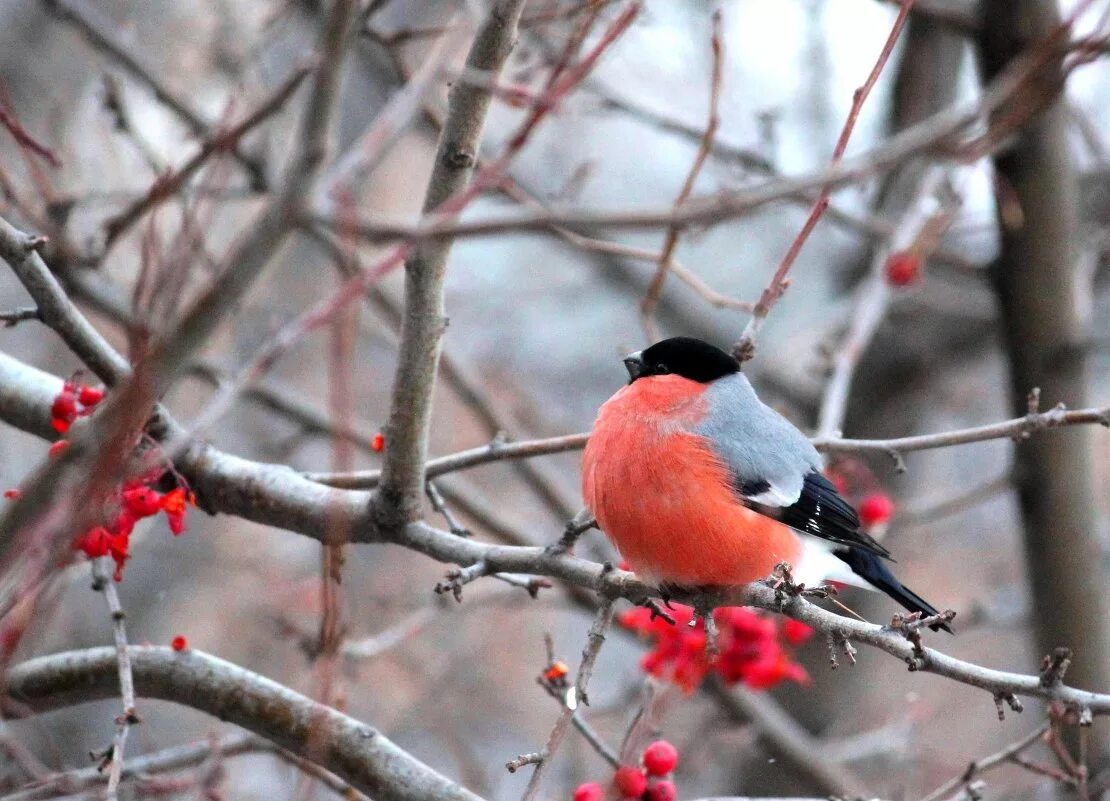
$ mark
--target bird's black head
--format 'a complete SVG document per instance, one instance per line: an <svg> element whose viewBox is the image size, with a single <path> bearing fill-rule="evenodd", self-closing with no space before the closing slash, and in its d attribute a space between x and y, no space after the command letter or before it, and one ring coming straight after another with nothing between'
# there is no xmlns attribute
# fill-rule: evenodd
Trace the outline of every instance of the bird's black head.
<svg viewBox="0 0 1110 801"><path fill-rule="evenodd" d="M630 383L642 378L659 375L675 374L704 384L740 371L740 363L725 351L698 339L689 337L676 337L660 341L642 351L631 354L623 360L630 376Z"/></svg>

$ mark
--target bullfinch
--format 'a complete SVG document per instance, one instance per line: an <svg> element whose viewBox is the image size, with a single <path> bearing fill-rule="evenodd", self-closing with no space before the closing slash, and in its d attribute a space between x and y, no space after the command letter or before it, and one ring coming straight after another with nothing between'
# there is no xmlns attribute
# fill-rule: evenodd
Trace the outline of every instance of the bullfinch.
<svg viewBox="0 0 1110 801"><path fill-rule="evenodd" d="M759 399L733 356L699 339L681 337L664 340L623 359L631 381L601 406L583 456L583 493L586 505L632 569L650 584L687 589L744 585L768 577L779 562L790 563L795 581L812 586L828 579L883 592L911 611L934 616L938 610L901 584L886 565L890 552L860 528L859 516L822 472L821 457L803 433Z"/></svg>

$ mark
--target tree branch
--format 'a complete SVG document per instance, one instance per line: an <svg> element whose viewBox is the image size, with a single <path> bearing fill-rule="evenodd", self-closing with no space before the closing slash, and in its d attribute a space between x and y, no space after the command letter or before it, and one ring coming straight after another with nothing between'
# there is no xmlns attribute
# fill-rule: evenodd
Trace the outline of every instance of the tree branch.
<svg viewBox="0 0 1110 801"><path fill-rule="evenodd" d="M482 562L489 573L502 572L553 577L612 597L619 596L638 602L655 592L630 573L538 547L492 545L456 536L419 522L398 529L381 530L370 518L367 492L338 491L308 480L287 467L252 462L195 442L176 463L208 511L232 514L244 519L289 530L324 541L331 526L342 525L354 533L356 542L391 542L443 562L465 567ZM996 671L950 657L928 648L915 653L915 646L896 630L838 616L797 598L782 606L771 588L753 584L726 600L731 605L750 605L786 613L824 633L870 645L913 664L915 670L930 672L982 689L1000 697L1025 696L1054 700L1101 715L1110 713L1110 695L1091 693L1064 686L1042 686L1040 677ZM49 406L62 381L0 353L0 418L43 437L51 437ZM1042 416L1058 425L1110 421L1110 409L1067 412L1056 410L1005 423L983 429L1006 428L990 436L1004 436L1045 426ZM874 450L889 450L888 444L908 441L876 441ZM957 441L970 441L985 438L975 429L976 436ZM953 434L907 439L932 440ZM853 441L836 440L837 447ZM922 447L940 447L930 442Z"/></svg>
<svg viewBox="0 0 1110 801"><path fill-rule="evenodd" d="M787 276L802 248L828 207L833 187L825 184L821 189L811 211L800 232L791 244L768 285L764 290L738 342L734 347L734 352L742 362L754 355L755 339L771 309L787 288ZM883 70L896 44L915 0L902 0L899 10L886 41L865 82L855 90L850 110L831 157L830 166L835 166L842 160L859 115L865 102Z"/></svg>
<svg viewBox="0 0 1110 801"><path fill-rule="evenodd" d="M389 419L386 429L386 450L379 493L379 515L396 523L413 519L419 514L423 493L423 470L427 452L433 394L443 334L447 324L444 306L443 287L452 240L442 240L421 246L406 263L405 302L397 369L394 379ZM444 202L464 189L472 178L492 91L460 81L452 89L423 206L424 214L434 213ZM476 36L466 60L466 68L483 72L496 81L513 47L525 0L497 0Z"/></svg>
<svg viewBox="0 0 1110 801"><path fill-rule="evenodd" d="M174 113L189 129L194 136L204 140L210 133L209 125L187 100L177 94L164 84L113 32L116 26L109 20L102 17L96 8L91 8L75 0L42 0L48 11L63 21L74 26L93 47L105 54L119 65L136 80L151 90L157 99ZM261 193L269 187L264 163L256 156L246 154L241 147L236 146L232 152L249 175L252 189Z"/></svg>
<svg viewBox="0 0 1110 801"><path fill-rule="evenodd" d="M177 653L166 647L129 647L137 692L144 697L166 700L194 708L244 728L328 769L377 801L426 801L429 797L451 801L481 801L476 796L407 753L374 728L234 664L195 650ZM119 688L114 648L95 648L35 658L13 667L6 676L6 697L39 712L115 696Z"/></svg>

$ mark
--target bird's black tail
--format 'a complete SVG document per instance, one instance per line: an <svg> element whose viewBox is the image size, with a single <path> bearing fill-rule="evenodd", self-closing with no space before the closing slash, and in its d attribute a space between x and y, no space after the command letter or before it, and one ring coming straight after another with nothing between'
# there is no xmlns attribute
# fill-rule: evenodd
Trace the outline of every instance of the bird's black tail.
<svg viewBox="0 0 1110 801"><path fill-rule="evenodd" d="M938 610L915 593L903 586L890 570L885 562L874 554L860 549L835 549L834 554L848 565L852 571L895 600L910 612L919 612L924 616L931 616L939 614ZM942 629L952 634L951 627L943 623L930 626L934 631Z"/></svg>

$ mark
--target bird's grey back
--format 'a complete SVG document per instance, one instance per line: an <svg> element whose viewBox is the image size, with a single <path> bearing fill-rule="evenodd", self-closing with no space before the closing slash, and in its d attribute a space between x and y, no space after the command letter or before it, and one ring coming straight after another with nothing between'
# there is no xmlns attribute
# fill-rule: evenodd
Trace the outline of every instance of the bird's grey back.
<svg viewBox="0 0 1110 801"><path fill-rule="evenodd" d="M760 401L744 374L736 373L713 382L705 392L709 406L706 418L695 428L695 432L707 438L736 476L738 484L747 485L756 491L764 483L770 486L771 500L793 503L800 494L805 474L821 467L821 458L804 434L778 413Z"/></svg>

